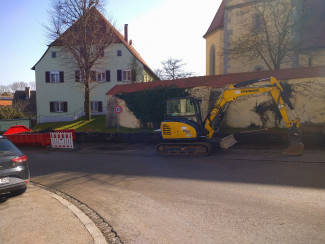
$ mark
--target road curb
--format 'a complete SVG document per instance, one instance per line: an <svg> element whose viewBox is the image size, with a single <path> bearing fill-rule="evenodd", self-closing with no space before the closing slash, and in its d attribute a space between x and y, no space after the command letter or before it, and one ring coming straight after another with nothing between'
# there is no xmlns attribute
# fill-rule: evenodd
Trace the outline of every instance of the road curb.
<svg viewBox="0 0 325 244"><path fill-rule="evenodd" d="M139 144L156 145L162 141L161 134L157 132L139 133L115 133L93 132L76 132L76 143L97 143L114 144L118 143ZM259 148L273 148L274 146L281 147L287 147L289 142L289 137L287 132L278 133L266 132L252 132L250 133L233 133L235 138L239 142L235 145L244 146L251 146ZM302 140L305 146L305 149L324 149L325 141L325 134L322 133L308 132L302 134L301 140ZM217 137L222 138L229 135L231 133L219 133Z"/></svg>
<svg viewBox="0 0 325 244"><path fill-rule="evenodd" d="M92 209L85 204L74 198L62 192L50 187L31 181L30 183L35 186L43 189L52 193L51 196L57 200L75 214L77 218L81 221L92 237L93 237L95 244L108 244L106 243L115 244L123 244L123 243L111 226L106 222L104 218L103 218Z"/></svg>
<svg viewBox="0 0 325 244"><path fill-rule="evenodd" d="M78 208L74 205L68 201L64 199L58 195L54 193L51 193L51 196L57 200L75 214L75 215L83 224L90 234L94 240L95 244L107 244L107 242L104 236L101 232L97 227L93 221L87 216Z"/></svg>

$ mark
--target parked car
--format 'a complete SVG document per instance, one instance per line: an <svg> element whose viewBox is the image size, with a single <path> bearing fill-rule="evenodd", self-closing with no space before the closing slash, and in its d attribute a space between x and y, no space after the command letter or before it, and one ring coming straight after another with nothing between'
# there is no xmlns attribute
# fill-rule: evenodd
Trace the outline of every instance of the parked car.
<svg viewBox="0 0 325 244"><path fill-rule="evenodd" d="M29 169L27 163L27 156L22 153L15 145L4 136L0 136L0 194L10 193L11 196L15 196L23 194L26 190L30 179L30 174Z"/></svg>

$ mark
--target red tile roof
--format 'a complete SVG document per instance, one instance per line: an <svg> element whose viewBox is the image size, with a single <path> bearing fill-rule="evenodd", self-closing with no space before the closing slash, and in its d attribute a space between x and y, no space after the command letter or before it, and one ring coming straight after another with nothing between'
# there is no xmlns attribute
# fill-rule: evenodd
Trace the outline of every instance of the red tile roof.
<svg viewBox="0 0 325 244"><path fill-rule="evenodd" d="M11 106L12 104L13 97L7 96L1 96L0 94L0 106Z"/></svg>
<svg viewBox="0 0 325 244"><path fill-rule="evenodd" d="M118 31L117 31L111 23L94 7L89 10L89 14L96 16L94 19L96 20L96 24L103 27L103 29L107 28L113 31L114 35L113 36L109 36L109 38L114 38L113 43L123 43L128 50L142 63L147 71L157 79L159 78L155 75L155 74L140 55L134 48L134 47L127 42L125 40L124 36ZM63 46L62 42L59 37L50 44L49 47L54 46ZM77 20L73 25L68 28L62 35L63 36L67 36L69 33L74 31L73 26L79 23L78 22ZM44 54L41 59L33 66L32 70L35 70L35 67L39 61L43 58Z"/></svg>
<svg viewBox="0 0 325 244"><path fill-rule="evenodd" d="M222 27L224 27L224 0L223 0L212 22L206 33L203 37L206 38L207 36L208 35L216 29Z"/></svg>
<svg viewBox="0 0 325 244"><path fill-rule="evenodd" d="M221 88L227 85L249 80L267 78L271 76L275 77L279 80L283 80L304 78L321 77L325 77L325 66L313 66L311 67L303 67L292 69L286 69L263 71L253 72L239 73L209 76L193 77L175 80L159 81L147 82L121 85L117 85L107 92L106 95L113 95L125 93L130 93L142 90L151 89L159 87L166 87L174 85L179 88L191 88L196 87L207 86L215 88Z"/></svg>
<svg viewBox="0 0 325 244"><path fill-rule="evenodd" d="M111 23L95 8L93 8L95 12L95 14L99 14L101 18L109 28L113 30L117 37L119 42L123 43L130 52L142 63L149 72L157 78L155 74L149 67L142 57L140 55L135 49L134 47L127 42L125 40L124 36L118 31L117 31Z"/></svg>

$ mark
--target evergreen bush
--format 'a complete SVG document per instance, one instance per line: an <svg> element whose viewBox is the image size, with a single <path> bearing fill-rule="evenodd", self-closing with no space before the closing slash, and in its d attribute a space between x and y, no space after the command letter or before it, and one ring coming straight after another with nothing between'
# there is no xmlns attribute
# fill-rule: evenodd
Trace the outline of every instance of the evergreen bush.
<svg viewBox="0 0 325 244"><path fill-rule="evenodd" d="M10 106L0 106L0 119L12 119L25 118L25 115L20 111Z"/></svg>
<svg viewBox="0 0 325 244"><path fill-rule="evenodd" d="M165 106L164 101L169 98L178 97L185 97L190 94L184 89L180 89L175 86L170 86L168 87L159 87L140 91L131 93L127 93L116 95L119 98L125 101L126 104L129 109L141 122L144 127L148 127L151 122L154 128L159 128L161 122L164 118Z"/></svg>

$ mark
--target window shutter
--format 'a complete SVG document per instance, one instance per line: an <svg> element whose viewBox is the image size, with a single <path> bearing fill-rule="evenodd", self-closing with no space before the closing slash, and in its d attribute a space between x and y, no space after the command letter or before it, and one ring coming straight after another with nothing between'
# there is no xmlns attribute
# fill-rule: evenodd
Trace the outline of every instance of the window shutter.
<svg viewBox="0 0 325 244"><path fill-rule="evenodd" d="M102 101L99 101L98 104L98 112L103 112L103 110Z"/></svg>
<svg viewBox="0 0 325 244"><path fill-rule="evenodd" d="M136 70L131 70L131 79L132 81L136 81Z"/></svg>
<svg viewBox="0 0 325 244"><path fill-rule="evenodd" d="M91 81L92 82L96 82L96 71L92 71L94 70L90 71Z"/></svg>
<svg viewBox="0 0 325 244"><path fill-rule="evenodd" d="M122 70L117 70L117 81L122 81Z"/></svg>
<svg viewBox="0 0 325 244"><path fill-rule="evenodd" d="M64 72L62 71L59 72L60 79L60 83L63 83L64 81Z"/></svg>
<svg viewBox="0 0 325 244"><path fill-rule="evenodd" d="M80 72L81 71L77 70L75 72L75 82L80 82Z"/></svg>
<svg viewBox="0 0 325 244"><path fill-rule="evenodd" d="M63 102L63 112L68 112L67 103L68 102Z"/></svg>
<svg viewBox="0 0 325 244"><path fill-rule="evenodd" d="M106 82L110 82L110 70L106 70Z"/></svg>
<svg viewBox="0 0 325 244"><path fill-rule="evenodd" d="M55 112L54 109L54 102L50 102L50 112Z"/></svg>
<svg viewBox="0 0 325 244"><path fill-rule="evenodd" d="M48 71L45 72L46 83L50 83L50 72Z"/></svg>

